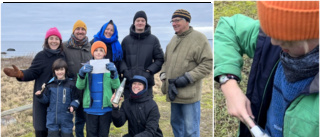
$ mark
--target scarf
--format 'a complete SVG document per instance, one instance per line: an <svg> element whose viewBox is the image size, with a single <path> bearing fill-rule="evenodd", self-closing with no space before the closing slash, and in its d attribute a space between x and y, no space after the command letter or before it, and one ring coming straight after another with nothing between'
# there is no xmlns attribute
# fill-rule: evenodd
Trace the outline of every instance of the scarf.
<svg viewBox="0 0 320 137"><path fill-rule="evenodd" d="M74 48L78 48L80 46L84 46L88 44L88 37L87 36L83 39L82 40L78 40L74 35L75 34L71 34L71 36L69 40L68 41L68 46L70 46Z"/></svg>
<svg viewBox="0 0 320 137"><path fill-rule="evenodd" d="M113 62L120 61L122 60L123 55L122 48L118 40L118 33L117 28L115 24L113 24L114 28L114 32L112 36L110 37L112 38L107 38L104 36L104 32L108 25L110 21L106 23L105 23L100 30L95 36L94 34L94 42L98 41L102 41L107 44L111 44L113 60Z"/></svg>
<svg viewBox="0 0 320 137"><path fill-rule="evenodd" d="M307 54L303 56L297 58L293 58L287 53L281 52L280 55L280 59L284 69L284 73L287 80L288 81L292 83L309 77L314 76L319 72L319 46L317 46L317 47Z"/></svg>
<svg viewBox="0 0 320 137"><path fill-rule="evenodd" d="M44 47L44 50L50 53L55 54L59 54L61 52L61 48L59 48L55 50L50 49L46 47Z"/></svg>

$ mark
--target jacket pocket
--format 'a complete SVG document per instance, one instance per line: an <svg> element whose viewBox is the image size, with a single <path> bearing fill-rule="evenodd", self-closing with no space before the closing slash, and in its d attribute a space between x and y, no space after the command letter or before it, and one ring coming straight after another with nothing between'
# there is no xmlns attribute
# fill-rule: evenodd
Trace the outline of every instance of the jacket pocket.
<svg viewBox="0 0 320 137"><path fill-rule="evenodd" d="M177 88L178 92L177 97L181 99L190 99L195 97L197 92L198 92L196 86L193 84L189 84L188 86L181 88Z"/></svg>

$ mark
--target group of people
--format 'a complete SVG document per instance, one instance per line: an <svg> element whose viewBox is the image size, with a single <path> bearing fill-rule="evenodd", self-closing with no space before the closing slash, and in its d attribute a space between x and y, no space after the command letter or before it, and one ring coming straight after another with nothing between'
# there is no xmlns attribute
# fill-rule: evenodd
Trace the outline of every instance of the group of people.
<svg viewBox="0 0 320 137"><path fill-rule="evenodd" d="M62 42L61 34L56 27L50 28L46 33L42 51L36 54L29 68L25 70L19 70L14 64L12 68L4 68L4 72L7 76L14 77L19 81L35 81L33 93L33 123L36 137L73 137L73 126L75 125L75 132L77 137L83 137L84 126L86 123L86 132L88 137L108 136L111 123L120 128L127 120L129 133L124 136L163 136L159 125L160 113L157 105L153 98L154 75L159 72L162 83L161 91L167 95L167 101L171 102L171 124L175 136L200 136L200 117L201 79L212 72L212 50L205 35L195 30L190 26L191 16L187 10L179 9L173 13L171 22L176 34L169 43L164 54L157 37L151 34L151 27L147 22L147 17L145 11L137 11L133 19L133 23L130 28L130 34L125 37L120 44L118 40L118 28L112 19L104 24L91 41L87 36L87 26L83 21L79 20L74 24L70 38L66 41ZM109 59L109 63L105 64L105 69L110 71L106 73L92 73L93 67L89 62L89 60ZM113 102L115 91L120 87L120 82L123 78L127 79L124 89L124 100L121 107ZM75 111L75 124L72 120Z"/></svg>

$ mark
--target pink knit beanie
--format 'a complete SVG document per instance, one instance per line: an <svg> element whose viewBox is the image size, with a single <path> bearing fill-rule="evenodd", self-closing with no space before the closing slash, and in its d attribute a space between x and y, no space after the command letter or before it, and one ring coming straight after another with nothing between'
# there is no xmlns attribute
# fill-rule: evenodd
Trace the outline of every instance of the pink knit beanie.
<svg viewBox="0 0 320 137"><path fill-rule="evenodd" d="M54 28L50 28L46 33L45 39L46 39L52 35L54 35L60 38L61 41L62 39L61 35L59 31L56 27L52 27Z"/></svg>

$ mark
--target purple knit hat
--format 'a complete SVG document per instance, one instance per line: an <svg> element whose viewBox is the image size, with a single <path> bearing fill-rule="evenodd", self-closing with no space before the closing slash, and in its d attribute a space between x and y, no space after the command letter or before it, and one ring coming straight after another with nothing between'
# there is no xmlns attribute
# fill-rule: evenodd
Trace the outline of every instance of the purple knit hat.
<svg viewBox="0 0 320 137"><path fill-rule="evenodd" d="M59 31L56 27L52 27L54 28L50 28L46 33L45 39L46 39L52 35L54 35L60 38L61 41L62 39L61 35Z"/></svg>

